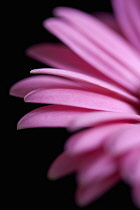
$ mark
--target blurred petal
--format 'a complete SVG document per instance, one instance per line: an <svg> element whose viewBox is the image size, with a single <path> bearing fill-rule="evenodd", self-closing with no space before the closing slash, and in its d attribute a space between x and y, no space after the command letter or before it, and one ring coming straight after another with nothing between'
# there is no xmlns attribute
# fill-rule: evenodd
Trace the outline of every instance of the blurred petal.
<svg viewBox="0 0 140 210"><path fill-rule="evenodd" d="M140 125L138 124L131 124L126 128L120 129L120 131L115 133L114 134L110 139L106 142L105 147L107 150L109 152L114 155L119 155L126 152L127 151L136 147L140 145Z"/></svg>
<svg viewBox="0 0 140 210"><path fill-rule="evenodd" d="M93 48L93 40L95 41L94 44L98 44L102 49L106 49L109 53L110 55L110 59L112 55L112 57L116 57L118 61L127 65L128 69L128 70L126 68L126 72L131 71L132 74L136 73L140 78L140 75L138 67L140 62L137 56L140 56L134 50L127 42L125 42L127 41L117 34L112 30L96 18L88 14L78 10L71 8L63 7L59 7L55 8L54 13L55 15L61 17L61 19L69 21L67 22L70 26L69 22L72 23L72 28L76 24L75 31L77 31L76 28L81 29L84 34L85 38L87 35L92 41L92 45L91 45ZM46 24L45 26L47 26L47 21ZM133 68L131 70L130 66L131 67ZM123 53L123 58L122 56Z"/></svg>
<svg viewBox="0 0 140 210"><path fill-rule="evenodd" d="M110 81L106 76L102 74L97 70L89 64L67 47L65 45L58 43L41 43L43 44L38 44L30 47L27 51L27 55L44 63L51 66L56 68L68 70L73 72L77 72L94 77L101 79L101 80Z"/></svg>
<svg viewBox="0 0 140 210"><path fill-rule="evenodd" d="M128 151L127 154L123 155L125 156L121 158L120 165L121 168L120 169L122 178L129 183L133 185L136 185L134 184L140 182L140 146L135 148L131 151Z"/></svg>
<svg viewBox="0 0 140 210"><path fill-rule="evenodd" d="M84 165L78 172L77 180L79 184L83 186L87 185L93 181L97 181L95 182L101 181L109 176L110 176L116 172L117 172L117 166L115 162L112 158L106 155L101 155L100 157L95 160L96 159L91 159L84 168Z"/></svg>
<svg viewBox="0 0 140 210"><path fill-rule="evenodd" d="M69 153L65 152L64 152L56 158L56 159L52 164L48 172L48 177L51 179L57 179L74 172L84 165L86 165L88 161L92 158L96 158L102 153L98 151L93 154L94 153L88 153L80 155L70 155Z"/></svg>
<svg viewBox="0 0 140 210"><path fill-rule="evenodd" d="M112 13L106 12L94 12L93 15L94 16L100 20L100 21L108 26L112 29L116 31L115 32L121 33L121 36L123 36L123 35L119 27L119 25L116 20L114 15Z"/></svg>
<svg viewBox="0 0 140 210"><path fill-rule="evenodd" d="M138 0L131 0L127 1L127 5L125 0L112 0L112 5L113 3L114 10L118 23L120 26L123 32L130 42L134 45L136 49L140 50L140 40L139 42L140 34L140 27L139 23L140 15L140 6Z"/></svg>
<svg viewBox="0 0 140 210"><path fill-rule="evenodd" d="M129 68L122 69L124 70L122 71L121 67L122 68L119 64L119 62L115 62L115 66L112 62L111 56L106 53L99 47L94 44L81 33L77 30L76 30L67 23L65 21L54 18L47 20L47 27L64 42L72 49L77 53L90 64L96 68L100 70L100 71L123 87L129 90L129 91L136 92L139 82L138 78L134 75L125 70ZM122 76L123 72L124 72L125 73L125 77ZM135 63L135 68L137 68L137 66ZM128 73L126 75L125 71L126 72ZM130 78L128 80L127 76L128 77ZM109 70L112 69L112 71ZM139 64L140 66L140 61ZM132 82L129 81L131 80Z"/></svg>
<svg viewBox="0 0 140 210"><path fill-rule="evenodd" d="M99 181L94 181L85 186L79 186L76 193L76 201L78 205L82 207L98 199L99 199L99 197L106 193L106 192L116 184L118 183L119 179L118 175L114 174L116 175L114 175L103 180L98 182Z"/></svg>
<svg viewBox="0 0 140 210"><path fill-rule="evenodd" d="M140 116L136 114L121 113L113 112L105 112L101 111L99 112L95 112L88 114L90 113L83 114L75 120L72 123L69 127L70 130L76 130L80 128L95 126L101 124L106 123L119 122L123 122L127 123L132 122L130 123L134 122L136 123L140 122Z"/></svg>
<svg viewBox="0 0 140 210"><path fill-rule="evenodd" d="M115 122L111 124L102 125L95 127L82 131L79 132L71 136L67 141L65 145L65 149L69 151L70 153L75 154L86 152L98 148L96 147L102 146L100 145L117 131L121 129L122 127L126 127L129 125L126 123L117 123Z"/></svg>

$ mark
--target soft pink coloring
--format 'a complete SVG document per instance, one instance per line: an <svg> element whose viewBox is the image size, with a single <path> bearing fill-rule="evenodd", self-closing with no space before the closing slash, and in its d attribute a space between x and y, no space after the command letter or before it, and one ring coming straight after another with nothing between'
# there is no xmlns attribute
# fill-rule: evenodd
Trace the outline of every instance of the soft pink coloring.
<svg viewBox="0 0 140 210"><path fill-rule="evenodd" d="M77 183L77 188L75 198L78 205L83 206L97 199L120 181L124 180L131 188L132 199L137 207L140 207L140 21L140 0L134 0L124 0L112 0L112 4L114 11L114 15L108 13L102 12L90 15L72 8L59 7L54 10L55 17L45 20L43 24L45 28L62 41L64 43L48 43L38 44L29 48L26 52L29 56L54 68L35 69L30 72L35 75L23 80L13 85L10 91L11 95L24 98L25 102L45 104L53 104L38 108L25 115L18 123L18 129L38 127L65 127L70 131L75 133L69 138L64 147L64 151L54 162L51 166L48 172L48 176L52 179L57 179L71 173L76 173Z"/></svg>

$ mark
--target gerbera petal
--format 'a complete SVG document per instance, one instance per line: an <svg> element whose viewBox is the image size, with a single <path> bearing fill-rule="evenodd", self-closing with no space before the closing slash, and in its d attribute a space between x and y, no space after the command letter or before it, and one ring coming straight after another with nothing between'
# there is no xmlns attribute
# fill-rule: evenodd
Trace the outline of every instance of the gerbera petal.
<svg viewBox="0 0 140 210"><path fill-rule="evenodd" d="M104 194L111 188L116 184L118 183L119 179L118 175L116 174L113 175L103 180L98 182L99 181L94 181L85 186L79 186L76 193L76 201L79 206L84 206L96 200L101 196Z"/></svg>
<svg viewBox="0 0 140 210"><path fill-rule="evenodd" d="M34 76L26 78L16 83L12 86L10 90L10 94L14 96L21 97L23 98L25 95L34 90L40 88L68 88L73 87L71 88L81 87L80 82L79 84L73 81L71 81L67 79L62 78L48 75L49 76Z"/></svg>
<svg viewBox="0 0 140 210"><path fill-rule="evenodd" d="M101 181L107 177L110 176L116 172L117 172L117 166L115 162L113 159L106 155L101 155L100 157L95 160L93 159L90 160L89 163L86 164L84 168L84 165L78 172L77 178L77 182L81 185L85 185L84 186L92 182L93 180L97 182L97 181Z"/></svg>
<svg viewBox="0 0 140 210"><path fill-rule="evenodd" d="M116 20L114 15L112 13L106 12L94 12L93 15L94 16L104 23L112 29L116 31L115 32L121 33L122 37L123 35Z"/></svg>
<svg viewBox="0 0 140 210"><path fill-rule="evenodd" d="M128 73L124 75L129 77L129 80L124 77L122 77L121 71L118 71L118 69L122 69L121 68L118 61L115 63L114 68L111 63L112 62L114 62L111 60L111 56L109 56L99 47L94 44L81 33L77 30L74 29L67 23L65 21L54 18L47 20L47 24L46 22L47 27L65 43L72 49L77 53L90 64L101 71L103 73L110 78L114 80L114 81L130 91L136 92L138 84L138 79L135 75L135 80L133 75ZM117 70L113 69L117 67ZM130 84L130 78L132 82ZM123 72L125 72L124 69ZM139 65L140 67L140 62Z"/></svg>
<svg viewBox="0 0 140 210"><path fill-rule="evenodd" d="M132 107L128 104L124 102L108 96L83 90L73 89L62 89L59 88L55 89L47 89L49 90L43 89L38 89L29 93L24 98L26 102L39 103L55 104L72 106L90 109L99 110L112 111L128 113L135 113L134 108Z"/></svg>
<svg viewBox="0 0 140 210"><path fill-rule="evenodd" d="M121 175L125 181L126 181L132 184L133 185L135 185L135 183L140 182L140 145L139 148L137 147L131 151L128 151L127 154L126 154L121 158L120 165L120 169Z"/></svg>
<svg viewBox="0 0 140 210"><path fill-rule="evenodd" d="M24 116L22 117L18 123L17 128L20 129L30 128L39 127L67 127L70 123L70 122L83 113L89 112L91 110L74 107L65 106L55 105L48 105L50 106L46 106L38 108L28 113Z"/></svg>
<svg viewBox="0 0 140 210"><path fill-rule="evenodd" d="M70 16L71 11L69 12L68 13L69 9L65 11L65 8L57 8L56 7L55 12L59 16L67 19L71 22L66 25L70 25L69 29L68 27L65 29L69 30L74 28L75 32L76 30L78 35L78 30L80 30L81 37L81 39L85 38L83 41L87 46L92 46L92 50L90 47L87 48L92 52L90 53L95 53L97 57L99 57L102 62L112 69L113 73L117 75L122 75L120 76L124 78L122 79L129 81L135 85L136 81L138 82L136 75L134 76L133 68L137 68L138 67L132 64L128 66L128 64L123 61L125 60L121 58L121 61L119 58L118 53L116 57L116 55L112 49L112 47L110 50L109 42L108 44L106 40L103 45L101 39L97 36L95 34L93 26L95 27L95 25L92 25L92 27L89 27L89 23L85 24L82 22L81 23L81 18L78 18L78 11L76 16L77 18L75 22L75 18ZM61 25L62 23L64 28L66 23L64 25L62 21L61 21ZM133 65L133 67L131 70L131 66ZM75 40L77 39L74 36ZM105 72L108 73L108 71ZM72 23L72 27L71 25ZM92 34L91 32L92 30ZM94 37L93 35L94 33Z"/></svg>
<svg viewBox="0 0 140 210"><path fill-rule="evenodd" d="M81 131L71 136L68 140L65 145L65 149L70 152L70 153L75 154L86 152L95 149L93 150L97 149L97 147L101 146L101 145L108 137L114 135L112 134L123 127L125 127L129 124L125 123L111 123L113 124L108 124L91 128L83 131Z"/></svg>
<svg viewBox="0 0 140 210"><path fill-rule="evenodd" d="M74 172L78 169L84 165L92 158L97 158L101 153L102 152L98 151L93 154L94 153L88 153L80 155L70 155L69 153L65 152L64 152L58 156L54 162L52 164L48 172L48 177L51 179L57 179Z"/></svg>
<svg viewBox="0 0 140 210"><path fill-rule="evenodd" d="M140 146L140 124L131 124L126 128L120 129L120 132L113 133L115 134L106 142L105 147L107 150L109 152L114 155L119 155L129 150L134 148L135 147Z"/></svg>
<svg viewBox="0 0 140 210"><path fill-rule="evenodd" d="M69 128L71 130L76 130L80 128L89 127L105 123L118 121L127 122L136 122L134 123L140 122L140 116L136 114L121 113L113 112L105 112L99 111L101 112L95 112L88 114L83 114L74 121L72 123Z"/></svg>
<svg viewBox="0 0 140 210"><path fill-rule="evenodd" d="M71 8L61 7L57 7L59 8L55 8L54 13L55 15L59 16L68 21L77 27L84 30L84 35L86 36L88 35L93 42L93 39L97 45L97 42L102 49L106 49L106 51L110 52L110 57L111 55L115 57L123 64L128 65L128 71L126 68L126 72L129 71L137 73L140 76L138 65L139 67L139 60L137 56L139 56L134 50L122 37L117 34L112 30L96 18L90 15L78 10ZM136 62L134 64L132 60ZM131 67L133 68L131 70L130 66ZM123 52L123 56L122 58L122 54ZM120 52L121 49L121 54ZM114 50L115 47L115 51Z"/></svg>
<svg viewBox="0 0 140 210"><path fill-rule="evenodd" d="M85 75L89 75L93 77L99 78L106 81L108 80L109 82L109 79L102 74L101 73L86 62L80 57L67 47L65 45L58 43L41 43L43 44L38 44L31 47L26 51L29 56L42 62L53 67L61 69L69 70L75 72L84 73Z"/></svg>
<svg viewBox="0 0 140 210"><path fill-rule="evenodd" d="M52 164L48 171L48 178L54 180L52 179L57 179L62 177L70 173L72 173L76 170L78 162L78 159L74 157L76 156L71 156L65 152L62 153L62 154L58 156L54 162Z"/></svg>
<svg viewBox="0 0 140 210"><path fill-rule="evenodd" d="M127 4L126 5L126 1L122 0L112 0L113 8L114 6L114 11L116 15L116 17L121 28L123 32L130 42L134 45L136 49L140 50L140 44L139 40L140 34L140 29L139 24L140 14L139 10L140 8L139 4L137 0L132 0L127 2Z"/></svg>
<svg viewBox="0 0 140 210"><path fill-rule="evenodd" d="M106 94L110 96L123 98L123 99L131 101L132 103L136 103L139 104L139 100L135 97L128 93L122 89L119 88L114 85L108 83L108 82L100 80L100 79L92 77L91 76L82 74L77 72L72 72L67 70L48 68L43 68L41 69L37 69L31 70L31 73L36 74L48 74L60 76L77 81L82 82L82 83L84 86L89 88L89 90L96 92L103 93L101 94Z"/></svg>

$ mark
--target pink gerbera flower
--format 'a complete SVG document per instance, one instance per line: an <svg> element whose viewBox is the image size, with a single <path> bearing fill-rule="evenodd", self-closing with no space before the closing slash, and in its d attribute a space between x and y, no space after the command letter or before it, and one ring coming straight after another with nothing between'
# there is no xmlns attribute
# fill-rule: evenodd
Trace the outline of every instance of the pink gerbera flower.
<svg viewBox="0 0 140 210"><path fill-rule="evenodd" d="M48 104L53 104L38 108L25 115L18 123L18 129L37 127L66 127L70 131L76 131L65 144L64 151L54 162L49 170L48 175L51 179L56 179L73 172L77 172L77 181L76 202L82 206L87 204L95 200L121 180L123 180L131 186L132 190L132 197L136 205L140 208L140 27L139 23L140 17L140 0L128 0L126 5L126 0L112 0L112 5L114 9L115 17L110 14L102 13L97 13L94 17L72 8L56 8L53 13L56 17L45 20L44 27L59 38L66 45L55 43L45 43L36 45L27 50L28 55L53 67L53 68L34 69L30 72L39 76L33 76L18 82L12 87L10 93L15 96L24 97L25 102Z"/></svg>

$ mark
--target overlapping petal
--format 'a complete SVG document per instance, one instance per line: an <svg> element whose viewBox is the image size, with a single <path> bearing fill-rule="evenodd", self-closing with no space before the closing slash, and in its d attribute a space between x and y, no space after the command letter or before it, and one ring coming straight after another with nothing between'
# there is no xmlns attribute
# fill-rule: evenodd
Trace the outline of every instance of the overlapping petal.
<svg viewBox="0 0 140 210"><path fill-rule="evenodd" d="M132 197L136 205L140 208L140 96L140 56L139 52L140 48L140 29L139 25L140 13L140 5L139 0L128 0L127 5L125 0L112 0L112 5L114 9L115 15L104 13L97 13L95 17L72 8L59 7L54 10L55 18L51 18L44 21L45 28L51 32L66 45L55 43L56 44L43 43L30 47L27 51L27 55L55 68L32 69L31 73L36 74L42 74L25 79L13 85L10 91L11 95L20 97L24 97L25 102L45 104L51 104L34 110L22 117L18 124L18 129L38 127L64 127L71 131L77 131L68 140L64 147L64 151L54 162L51 166L48 172L48 176L52 179L57 179L62 177L71 173L77 173L77 182L78 184L75 198L78 205L83 206L97 199L122 179L130 185L132 189Z"/></svg>

